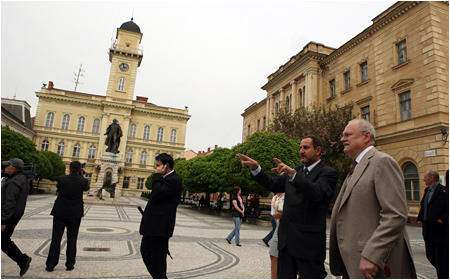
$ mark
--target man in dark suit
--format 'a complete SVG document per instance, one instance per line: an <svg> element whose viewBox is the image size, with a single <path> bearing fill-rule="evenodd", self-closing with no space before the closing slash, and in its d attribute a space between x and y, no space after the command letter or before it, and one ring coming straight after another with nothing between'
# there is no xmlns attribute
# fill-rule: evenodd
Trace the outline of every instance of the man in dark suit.
<svg viewBox="0 0 450 280"><path fill-rule="evenodd" d="M449 199L448 188L439 183L439 174L435 171L427 171L423 179L427 187L424 192L423 198L421 202L421 208L417 220L419 226L423 226L423 235L425 243L427 260L436 268L438 279L449 279Z"/></svg>
<svg viewBox="0 0 450 280"><path fill-rule="evenodd" d="M162 153L155 158L156 162L156 169L152 181L152 190L140 224L140 234L143 235L141 246L141 253L144 262L149 272L154 279L166 279L167 264L166 261L169 250L169 239L172 237L175 225L177 207L181 200L182 186L182 182L180 178L173 169L174 163L172 156L166 153Z"/></svg>
<svg viewBox="0 0 450 280"><path fill-rule="evenodd" d="M59 177L57 183L58 196L55 202L51 213L54 217L53 222L52 240L50 245L49 254L46 263L46 270L51 273L59 261L61 241L65 228L67 228L67 238L66 261L65 265L68 271L73 271L76 257L76 248L78 233L82 217L84 216L84 211L83 192L89 190L89 181L81 175L81 163L78 161L74 161L69 164L70 174Z"/></svg>
<svg viewBox="0 0 450 280"><path fill-rule="evenodd" d="M334 191L338 178L338 173L332 168L324 165L320 160L320 156L322 149L321 141L316 136L307 136L302 141L300 147L300 157L303 165L292 168L286 165L276 158L273 159L278 166L271 171L276 171L282 175L273 178L263 171L256 161L242 154L236 155L242 159L242 165L250 167L253 178L260 184L274 193L285 192L285 198L283 215L280 221L278 236L278 248L279 252L278 269L278 278L282 279L291 278L297 278L297 274L302 278L325 278L327 274L324 265L326 254L326 218L329 205L334 195Z"/></svg>

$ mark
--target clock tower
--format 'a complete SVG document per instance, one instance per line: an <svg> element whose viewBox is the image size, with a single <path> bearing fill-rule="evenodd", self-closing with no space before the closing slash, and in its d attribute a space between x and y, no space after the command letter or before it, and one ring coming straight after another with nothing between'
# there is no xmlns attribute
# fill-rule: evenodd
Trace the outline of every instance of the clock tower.
<svg viewBox="0 0 450 280"><path fill-rule="evenodd" d="M134 23L132 18L131 20L122 24L117 30L116 39L112 43L109 54L109 59L111 63L110 73L107 91L106 95L107 101L119 101L127 104L131 104L133 99L137 72L137 68L140 66L143 56L143 51L140 45L143 36L138 25Z"/></svg>

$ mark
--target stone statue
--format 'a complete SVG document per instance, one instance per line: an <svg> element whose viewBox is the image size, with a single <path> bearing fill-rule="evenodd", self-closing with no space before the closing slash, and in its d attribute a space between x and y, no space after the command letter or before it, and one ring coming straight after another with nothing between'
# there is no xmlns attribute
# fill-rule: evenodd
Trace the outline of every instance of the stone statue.
<svg viewBox="0 0 450 280"><path fill-rule="evenodd" d="M102 195L102 191L103 189L108 192L110 193L110 198L115 198L115 189L116 185L120 182L112 183L112 176L111 172L108 171L106 175L106 177L102 187L98 190L97 195L100 201L101 200L103 199Z"/></svg>
<svg viewBox="0 0 450 280"><path fill-rule="evenodd" d="M105 143L108 147L105 152L119 153L120 137L122 137L122 131L117 119L114 119L113 122L108 127L105 134L103 135L107 135L106 140L105 138Z"/></svg>

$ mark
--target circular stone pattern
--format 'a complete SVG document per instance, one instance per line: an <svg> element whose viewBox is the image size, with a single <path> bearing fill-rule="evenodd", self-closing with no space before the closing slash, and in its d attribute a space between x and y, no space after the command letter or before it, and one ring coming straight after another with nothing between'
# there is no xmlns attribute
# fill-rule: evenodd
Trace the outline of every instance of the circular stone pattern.
<svg viewBox="0 0 450 280"><path fill-rule="evenodd" d="M123 228L113 227L80 227L79 232L85 234L107 235L115 235L128 234L132 232L131 230Z"/></svg>

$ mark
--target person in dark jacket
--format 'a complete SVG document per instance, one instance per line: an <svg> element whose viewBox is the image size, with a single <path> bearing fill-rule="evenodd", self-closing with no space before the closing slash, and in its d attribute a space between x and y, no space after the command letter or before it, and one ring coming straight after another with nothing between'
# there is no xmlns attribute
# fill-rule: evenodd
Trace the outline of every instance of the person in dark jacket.
<svg viewBox="0 0 450 280"><path fill-rule="evenodd" d="M167 255L169 252L169 239L172 237L175 225L177 208L181 200L182 186L182 182L180 178L173 169L174 163L172 156L166 153L163 153L156 156L156 168L152 180L152 190L140 224L140 234L143 235L141 246L141 254L144 262L149 272L154 279L166 279L167 267Z"/></svg>
<svg viewBox="0 0 450 280"><path fill-rule="evenodd" d="M5 170L8 176L5 180L2 180L1 195L1 248L4 253L18 264L20 268L20 276L23 276L27 271L30 265L32 258L21 252L20 250L11 239L14 230L24 213L26 205L27 198L29 191L29 183L22 171L24 166L23 160L17 158L13 158L7 161L3 161L2 164L5 165Z"/></svg>
<svg viewBox="0 0 450 280"><path fill-rule="evenodd" d="M417 221L419 226L423 226L423 237L425 242L426 256L429 261L436 268L438 279L449 279L449 199L448 188L439 183L439 173L435 171L428 171L425 174L423 179L427 187L424 191L424 195L422 201Z"/></svg>
<svg viewBox="0 0 450 280"><path fill-rule="evenodd" d="M84 215L84 211L83 192L89 190L89 181L80 174L82 164L78 161L74 161L69 164L70 174L59 177L57 183L58 196L55 201L51 214L54 216L53 221L53 226L52 237L48 257L46 263L46 270L51 273L59 261L61 241L65 228L67 228L67 238L66 261L65 265L67 270L70 271L74 269L76 254L76 248L77 240L81 219Z"/></svg>

